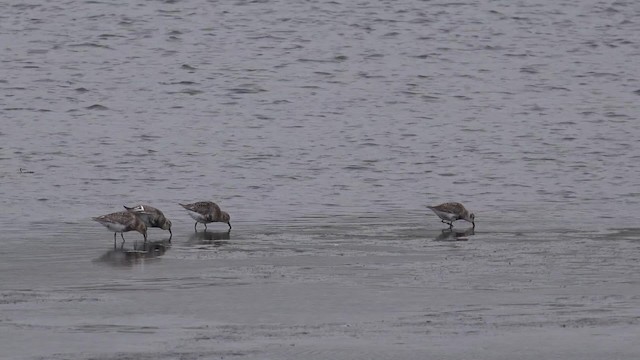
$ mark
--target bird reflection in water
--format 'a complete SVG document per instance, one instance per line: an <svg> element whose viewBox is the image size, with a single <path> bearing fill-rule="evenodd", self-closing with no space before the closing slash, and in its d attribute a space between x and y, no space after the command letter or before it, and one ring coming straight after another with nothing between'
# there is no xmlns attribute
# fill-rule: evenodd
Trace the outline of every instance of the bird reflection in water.
<svg viewBox="0 0 640 360"><path fill-rule="evenodd" d="M437 241L468 241L470 236L474 235L475 231L473 227L464 230L450 229L443 229L439 235L433 240Z"/></svg>
<svg viewBox="0 0 640 360"><path fill-rule="evenodd" d="M201 232L195 232L189 237L188 244L192 246L199 245L212 245L216 247L225 245L229 243L227 240L230 240L230 229L229 231L219 232L213 232L209 231Z"/></svg>
<svg viewBox="0 0 640 360"><path fill-rule="evenodd" d="M95 260L95 262L102 262L114 266L130 266L147 261L156 259L165 253L171 245L166 239L161 241L150 241L140 244L135 243L133 249L116 248L107 252Z"/></svg>

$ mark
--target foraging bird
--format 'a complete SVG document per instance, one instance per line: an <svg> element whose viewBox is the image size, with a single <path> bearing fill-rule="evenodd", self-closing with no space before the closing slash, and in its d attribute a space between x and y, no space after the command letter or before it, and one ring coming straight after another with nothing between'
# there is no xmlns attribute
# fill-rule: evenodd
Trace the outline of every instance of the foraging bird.
<svg viewBox="0 0 640 360"><path fill-rule="evenodd" d="M125 241L123 233L134 230L140 232L143 236L146 244L147 238L147 227L145 224L136 214L125 211L123 211L92 218L93 220L98 222L110 230L114 232L114 248L116 248L116 233L120 232L122 238L121 249L123 246Z"/></svg>
<svg viewBox="0 0 640 360"><path fill-rule="evenodd" d="M469 212L461 203L453 202L449 202L434 206L426 206L430 209L440 217L442 222L449 225L449 229L453 227L453 222L460 219L465 220L472 223L474 229L475 227L475 221L474 223L475 215Z"/></svg>
<svg viewBox="0 0 640 360"><path fill-rule="evenodd" d="M229 230L231 229L230 216L227 212L221 210L221 209L216 203L208 201L199 202L188 204L178 204L187 210L189 214L196 222L194 226L194 230L197 231L197 223L203 223L206 231L207 227L206 224L213 222L223 222L228 224Z"/></svg>
<svg viewBox="0 0 640 360"><path fill-rule="evenodd" d="M131 207L123 206L127 211L136 214L144 222L147 227L155 227L160 228L164 230L168 230L170 233L169 243L171 241L172 235L171 227L172 225L171 221L164 216L163 212L158 209L148 205L136 205L138 206Z"/></svg>

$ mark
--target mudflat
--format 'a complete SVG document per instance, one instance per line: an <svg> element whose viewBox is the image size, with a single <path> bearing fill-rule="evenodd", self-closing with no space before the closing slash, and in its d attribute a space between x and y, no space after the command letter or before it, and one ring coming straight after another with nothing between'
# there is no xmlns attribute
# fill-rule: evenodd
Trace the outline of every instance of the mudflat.
<svg viewBox="0 0 640 360"><path fill-rule="evenodd" d="M83 238L54 232L51 237L63 239L43 253L37 239L28 239L18 252L23 259L2 263L0 291L0 336L3 355L11 359L384 359L510 359L559 358L568 359L637 358L640 354L636 339L640 323L637 241L639 229L614 229L596 232L560 229L482 231L480 226L473 232L460 226L452 231L428 229L421 223L385 223L382 218L337 218L300 221L286 226L245 224L232 231L193 232L187 223L176 229L170 245L161 230L152 233L146 249L140 240L121 250L111 248L110 235L84 224L76 224L92 238L103 237L105 242L90 240L94 246L76 246ZM23 251L31 248L31 257Z"/></svg>

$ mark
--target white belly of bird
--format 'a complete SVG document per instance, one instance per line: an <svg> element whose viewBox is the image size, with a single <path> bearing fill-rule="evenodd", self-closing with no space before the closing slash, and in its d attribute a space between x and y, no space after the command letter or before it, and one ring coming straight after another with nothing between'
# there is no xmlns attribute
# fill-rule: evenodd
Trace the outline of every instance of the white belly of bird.
<svg viewBox="0 0 640 360"><path fill-rule="evenodd" d="M123 232L126 227L125 225L118 223L103 223L103 225L113 232Z"/></svg>
<svg viewBox="0 0 640 360"><path fill-rule="evenodd" d="M458 219L459 218L457 214L456 214L434 210L434 211L441 219L449 221L454 221Z"/></svg>
<svg viewBox="0 0 640 360"><path fill-rule="evenodd" d="M196 221L200 223L209 223L210 221L205 220L205 217L199 213L187 210L189 215Z"/></svg>

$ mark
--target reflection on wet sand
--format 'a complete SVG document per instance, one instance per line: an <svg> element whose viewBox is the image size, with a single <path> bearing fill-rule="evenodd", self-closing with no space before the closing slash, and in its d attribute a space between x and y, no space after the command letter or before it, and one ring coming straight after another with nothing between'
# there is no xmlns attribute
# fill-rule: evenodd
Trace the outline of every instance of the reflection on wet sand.
<svg viewBox="0 0 640 360"><path fill-rule="evenodd" d="M194 232L189 238L187 244L192 246L197 245L212 245L217 247L228 244L229 242L224 240L230 240L230 231L218 232L204 231L206 232Z"/></svg>
<svg viewBox="0 0 640 360"><path fill-rule="evenodd" d="M441 233L433 240L437 241L468 241L470 236L475 234L474 227L469 228L464 230L450 229L443 229Z"/></svg>
<svg viewBox="0 0 640 360"><path fill-rule="evenodd" d="M156 258L164 254L171 245L169 241L164 240L160 241L151 241L144 243L141 245L135 244L134 249L125 249L117 248L109 251L93 261L98 262L103 262L113 266L130 266L140 262Z"/></svg>

